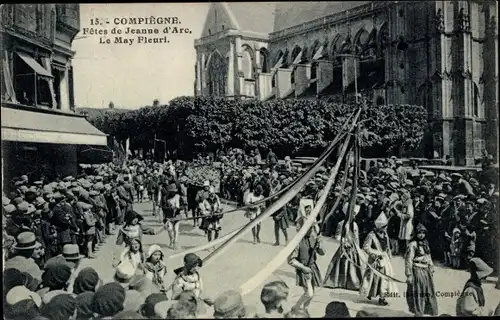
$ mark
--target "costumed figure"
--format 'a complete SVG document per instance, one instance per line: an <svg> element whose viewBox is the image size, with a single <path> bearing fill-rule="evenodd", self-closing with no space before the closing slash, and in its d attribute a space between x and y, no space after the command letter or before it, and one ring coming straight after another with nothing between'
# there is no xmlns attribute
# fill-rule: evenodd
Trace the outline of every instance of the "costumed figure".
<svg viewBox="0 0 500 320"><path fill-rule="evenodd" d="M318 191L317 185L313 181L309 181L306 185L299 201L297 216L297 221L301 217L307 218L312 211L314 207L315 203L313 199L315 199ZM313 232L317 235L321 234L320 233L320 228L316 220L312 227Z"/></svg>
<svg viewBox="0 0 500 320"><path fill-rule="evenodd" d="M148 251L144 265L145 276L152 281L153 284L162 292L166 292L166 288L164 282L164 278L167 273L167 268L163 261L165 256L164 253L159 245L154 244L149 247Z"/></svg>
<svg viewBox="0 0 500 320"><path fill-rule="evenodd" d="M493 272L493 269L486 264L481 258L472 258L469 264L470 279L466 283L462 292L457 301L456 308L456 316L490 316L494 313L486 307L485 295L480 282L485 279Z"/></svg>
<svg viewBox="0 0 500 320"><path fill-rule="evenodd" d="M304 289L304 294L301 296L292 309L297 310L302 308L307 309L314 295L315 289L321 286L322 282L320 271L317 265L317 254L324 255L325 253L322 248L321 242L321 238L311 227L295 249L288 258L288 264L295 268L296 272L296 284ZM305 224L306 217L302 216L298 216L296 223L297 231Z"/></svg>
<svg viewBox="0 0 500 320"><path fill-rule="evenodd" d="M182 292L192 292L198 301L198 313L203 315L206 311L205 303L210 304L214 303L209 299L203 298L203 285L199 270L202 266L202 260L195 253L189 253L184 256L184 266L175 270L176 277L171 286L172 290L172 300L178 300Z"/></svg>
<svg viewBox="0 0 500 320"><path fill-rule="evenodd" d="M153 228L141 225L141 221L145 219L141 215L133 210L131 210L126 213L125 218L125 225L119 230L116 242L117 245L125 244L127 246L129 245L131 240L137 238L142 244L142 234L155 235L161 233L166 227L162 227L155 230Z"/></svg>
<svg viewBox="0 0 500 320"><path fill-rule="evenodd" d="M335 238L341 241L339 248L333 257L327 269L325 279L323 283L323 287L334 289L337 288L358 291L361 285L362 273L359 255L357 249L359 246L359 237L358 226L354 219L359 211L360 208L357 204L353 209L353 220L349 226L346 222L347 217L338 224ZM347 215L347 207L343 210L345 215Z"/></svg>
<svg viewBox="0 0 500 320"><path fill-rule="evenodd" d="M263 193L263 189L261 185L257 185L252 193L250 193L246 199L245 204L250 207L244 215L251 220L254 220L257 216L261 214L264 204L260 204L252 206L251 205L264 199ZM252 228L253 244L260 243L260 235L261 225L260 223Z"/></svg>
<svg viewBox="0 0 500 320"><path fill-rule="evenodd" d="M427 229L420 223L416 228L416 236L408 245L405 258L405 271L407 278L407 285L406 298L410 312L414 313L416 316L429 315L433 316L438 315L438 306L435 291L433 276L434 268L430 252L429 244L427 238Z"/></svg>
<svg viewBox="0 0 500 320"><path fill-rule="evenodd" d="M272 215L274 222L275 246L280 246L280 229L283 234L285 239L285 246L288 242L288 237L287 228L289 227L288 220L287 208L287 204L286 204ZM271 194L276 194L281 189L281 185L275 183L271 191ZM279 198L277 197L273 200L275 201Z"/></svg>
<svg viewBox="0 0 500 320"><path fill-rule="evenodd" d="M208 198L210 187L210 181L206 180L203 185L203 189L198 191L195 197L196 207L194 211L194 213L195 217L199 217L201 214L201 209L202 205L201 204ZM194 219L193 222L193 226L198 226L199 220L200 219Z"/></svg>
<svg viewBox="0 0 500 320"><path fill-rule="evenodd" d="M170 241L169 248L176 249L177 245L177 241L179 230L179 221L175 221L175 218L179 215L180 211L180 195L178 194L178 190L175 184L170 184L162 189L162 195L161 199L163 215L163 220L167 231L169 236Z"/></svg>
<svg viewBox="0 0 500 320"><path fill-rule="evenodd" d="M203 201L200 205L200 210L203 217L202 222L200 228L206 232L208 240L208 242L212 242L212 232L214 232L214 239L218 239L221 228L220 221L222 217L222 206L219 198L215 192L215 188L212 186L209 190L209 194L208 198Z"/></svg>
<svg viewBox="0 0 500 320"><path fill-rule="evenodd" d="M398 295L397 287L394 282L383 276L384 275L392 277L394 273L391 263L391 252L389 238L387 234L387 227L388 221L384 213L381 213L375 221L375 229L368 234L363 246L363 250L368 254L368 264L363 277L362 285L360 289L360 295L370 300L378 296L380 305L389 305L385 297ZM382 274L381 276L373 271L370 266Z"/></svg>

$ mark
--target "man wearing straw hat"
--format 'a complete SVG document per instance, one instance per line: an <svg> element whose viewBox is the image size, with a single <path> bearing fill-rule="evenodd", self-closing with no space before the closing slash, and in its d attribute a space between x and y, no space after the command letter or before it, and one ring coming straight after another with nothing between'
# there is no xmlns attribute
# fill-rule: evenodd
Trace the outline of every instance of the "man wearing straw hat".
<svg viewBox="0 0 500 320"><path fill-rule="evenodd" d="M5 270L12 268L16 269L22 272L25 272L31 275L37 281L41 282L42 276L42 272L32 257L34 250L41 244L37 243L35 234L32 232L22 232L16 237L17 243L12 247L15 251L15 255L5 263Z"/></svg>

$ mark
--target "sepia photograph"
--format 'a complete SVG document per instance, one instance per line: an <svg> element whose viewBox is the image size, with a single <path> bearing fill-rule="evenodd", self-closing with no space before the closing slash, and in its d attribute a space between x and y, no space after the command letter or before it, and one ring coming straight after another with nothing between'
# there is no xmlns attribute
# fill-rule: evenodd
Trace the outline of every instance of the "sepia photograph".
<svg viewBox="0 0 500 320"><path fill-rule="evenodd" d="M498 2L493 0L459 1L337 1L109 3L0 4L2 221L3 319L12 320L192 319L500 316L500 264L498 50Z"/></svg>

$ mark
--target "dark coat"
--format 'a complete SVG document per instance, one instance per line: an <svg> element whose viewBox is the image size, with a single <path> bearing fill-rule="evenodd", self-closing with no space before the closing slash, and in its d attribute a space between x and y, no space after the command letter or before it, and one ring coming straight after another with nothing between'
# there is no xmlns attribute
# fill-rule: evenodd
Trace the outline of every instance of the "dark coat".
<svg viewBox="0 0 500 320"><path fill-rule="evenodd" d="M64 202L60 202L55 206L53 210L54 214L51 220L52 224L57 228L58 236L58 240L60 244L67 244L73 242L73 237L74 233L78 230L72 209L70 205Z"/></svg>

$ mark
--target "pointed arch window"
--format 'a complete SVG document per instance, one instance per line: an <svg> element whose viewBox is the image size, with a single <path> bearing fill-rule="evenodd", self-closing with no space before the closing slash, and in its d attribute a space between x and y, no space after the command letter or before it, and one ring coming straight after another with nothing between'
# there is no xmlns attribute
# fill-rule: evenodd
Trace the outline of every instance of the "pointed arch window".
<svg viewBox="0 0 500 320"><path fill-rule="evenodd" d="M253 79L254 77L253 62L253 58L252 54L247 47L243 52L242 63L242 71L245 79Z"/></svg>
<svg viewBox="0 0 500 320"><path fill-rule="evenodd" d="M226 92L227 76L227 64L223 57L216 51L211 58L208 65L207 70L207 80L208 84L209 94L213 96L225 96Z"/></svg>
<svg viewBox="0 0 500 320"><path fill-rule="evenodd" d="M261 48L263 49L260 49L260 64L261 72L264 73L269 73L269 56L268 52L265 48Z"/></svg>
<svg viewBox="0 0 500 320"><path fill-rule="evenodd" d="M473 94L473 112L475 117L479 117L480 113L479 111L480 107L480 98L479 89L476 83L474 83Z"/></svg>
<svg viewBox="0 0 500 320"><path fill-rule="evenodd" d="M314 61L311 65L311 79L316 79L317 77L318 62Z"/></svg>

